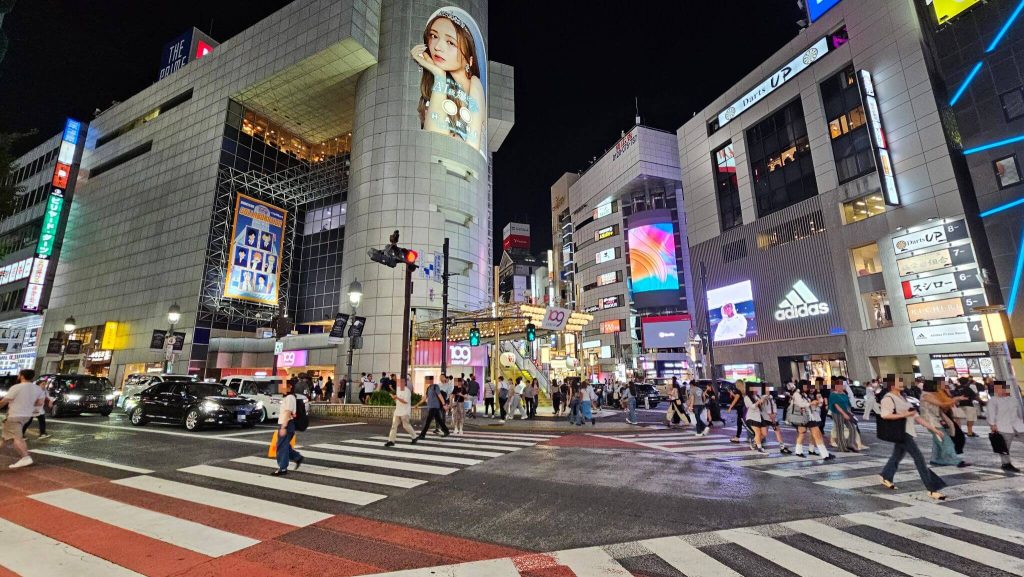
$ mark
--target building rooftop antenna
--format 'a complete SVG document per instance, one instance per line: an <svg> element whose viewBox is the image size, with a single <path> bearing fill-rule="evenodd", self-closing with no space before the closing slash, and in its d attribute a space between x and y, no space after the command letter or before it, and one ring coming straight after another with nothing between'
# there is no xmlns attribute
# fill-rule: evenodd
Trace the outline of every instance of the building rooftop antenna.
<svg viewBox="0 0 1024 577"><path fill-rule="evenodd" d="M641 123L641 118L639 110L638 97L634 96L635 106L635 125L639 126Z"/></svg>

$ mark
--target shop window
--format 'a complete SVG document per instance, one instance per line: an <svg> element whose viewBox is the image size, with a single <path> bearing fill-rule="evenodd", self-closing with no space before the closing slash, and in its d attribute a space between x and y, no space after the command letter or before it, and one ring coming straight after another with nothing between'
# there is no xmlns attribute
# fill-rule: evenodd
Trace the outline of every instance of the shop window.
<svg viewBox="0 0 1024 577"><path fill-rule="evenodd" d="M866 124L865 111L860 96L855 71L851 65L828 79L820 85L825 114L828 121L828 126L839 182L844 183L870 173L875 169L873 152Z"/></svg>
<svg viewBox="0 0 1024 577"><path fill-rule="evenodd" d="M875 291L861 294L861 301L868 323L868 328L887 328L893 326L890 303L887 295L887 291Z"/></svg>
<svg viewBox="0 0 1024 577"><path fill-rule="evenodd" d="M1000 188L1005 188L1018 183L1021 181L1020 171L1015 154L1010 154L1012 155L996 160L993 164L998 183Z"/></svg>
<svg viewBox="0 0 1024 577"><path fill-rule="evenodd" d="M857 276L866 276L882 272L882 265L879 248L876 243L874 243L857 248L851 250L854 266Z"/></svg>
<svg viewBox="0 0 1024 577"><path fill-rule="evenodd" d="M797 99L772 114L747 131L748 155L750 159L751 179L759 218L813 197L818 193L801 101Z"/></svg>
<svg viewBox="0 0 1024 577"><path fill-rule="evenodd" d="M736 164L733 144L730 142L716 151L713 156L715 167L716 188L721 226L721 230L726 230L742 225L742 214L737 179Z"/></svg>
<svg viewBox="0 0 1024 577"><path fill-rule="evenodd" d="M1000 100L1006 121L1009 122L1024 117L1024 86L1021 86L1000 95Z"/></svg>
<svg viewBox="0 0 1024 577"><path fill-rule="evenodd" d="M861 221L871 217L886 213L886 207L883 196L878 193L876 193L843 203L842 208L845 223L849 224Z"/></svg>

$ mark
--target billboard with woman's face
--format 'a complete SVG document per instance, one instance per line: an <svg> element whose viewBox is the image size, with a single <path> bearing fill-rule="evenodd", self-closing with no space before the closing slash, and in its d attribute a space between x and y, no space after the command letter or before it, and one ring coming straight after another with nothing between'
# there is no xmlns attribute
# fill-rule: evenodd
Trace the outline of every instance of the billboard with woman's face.
<svg viewBox="0 0 1024 577"><path fill-rule="evenodd" d="M486 138L486 53L482 35L476 22L462 9L450 6L436 10L427 21L423 33L423 43L415 45L410 53L414 62L423 69L417 109L422 129L462 140L487 157Z"/></svg>
<svg viewBox="0 0 1024 577"><path fill-rule="evenodd" d="M228 264L227 278L224 289L224 297L277 306L278 301L278 285L280 277L279 262L282 249L287 212L282 209L239 193L236 199L231 248L232 259Z"/></svg>

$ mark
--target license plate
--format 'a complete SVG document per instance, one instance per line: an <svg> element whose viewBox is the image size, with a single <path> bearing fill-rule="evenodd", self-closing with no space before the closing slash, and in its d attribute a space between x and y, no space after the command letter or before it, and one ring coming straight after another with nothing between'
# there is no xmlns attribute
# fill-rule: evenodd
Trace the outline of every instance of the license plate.
<svg viewBox="0 0 1024 577"><path fill-rule="evenodd" d="M87 408L96 408L97 406L97 404L95 403L89 403L85 406L87 406Z"/></svg>
<svg viewBox="0 0 1024 577"><path fill-rule="evenodd" d="M246 415L243 413L239 413L238 412L237 417L238 422L245 422L246 420Z"/></svg>

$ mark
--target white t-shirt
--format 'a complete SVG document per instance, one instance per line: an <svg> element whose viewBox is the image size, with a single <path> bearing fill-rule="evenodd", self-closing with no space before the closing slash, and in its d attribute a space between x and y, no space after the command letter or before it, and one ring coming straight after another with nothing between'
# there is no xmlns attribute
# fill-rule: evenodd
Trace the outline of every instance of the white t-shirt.
<svg viewBox="0 0 1024 577"><path fill-rule="evenodd" d="M45 398L45 393L34 383L27 382L16 384L9 389L6 396L8 403L8 416L14 418L28 418L34 416L36 402Z"/></svg>
<svg viewBox="0 0 1024 577"><path fill-rule="evenodd" d="M525 383L521 382L516 385L514 393L515 395L522 396L523 392L524 392L526 387Z"/></svg>
<svg viewBox="0 0 1024 577"><path fill-rule="evenodd" d="M280 404L278 420L278 425L287 425L290 419L295 417L297 411L296 400L296 395L286 395L282 400ZM289 415L289 417L285 416L286 411Z"/></svg>
<svg viewBox="0 0 1024 577"><path fill-rule="evenodd" d="M399 389L395 394L397 398L405 402L400 402L396 401L396 407L394 413L395 416L411 416L411 390L407 387L404 389Z"/></svg>
<svg viewBox="0 0 1024 577"><path fill-rule="evenodd" d="M364 391L368 394L370 394L374 392L376 388L376 383L373 381L368 381L364 383Z"/></svg>

